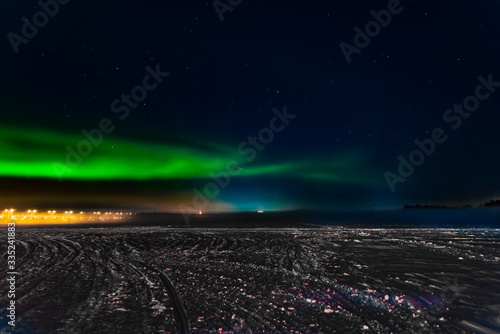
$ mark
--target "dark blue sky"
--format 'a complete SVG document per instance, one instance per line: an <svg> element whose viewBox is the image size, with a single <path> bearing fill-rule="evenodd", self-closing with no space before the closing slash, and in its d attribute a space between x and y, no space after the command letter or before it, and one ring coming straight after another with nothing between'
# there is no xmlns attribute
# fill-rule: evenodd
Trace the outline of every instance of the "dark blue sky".
<svg viewBox="0 0 500 334"><path fill-rule="evenodd" d="M209 172L217 173L230 160L241 162L239 172L209 203L215 209L274 209L315 207L327 209L368 208L375 203L380 207L398 207L405 203L476 204L500 195L498 140L500 88L493 83L500 82L498 4L493 1L400 1L317 2L297 1L243 1L220 19L211 1L166 3L162 1L80 2L73 0L63 6L26 44L19 44L17 55L7 34L12 33L22 37L22 16L31 20L42 8L32 1L5 2L0 25L5 37L0 47L0 111L3 115L2 136L4 154L1 161L2 200L13 205L117 205L177 207L180 202L195 209L193 188L202 189L213 180ZM65 166L66 146L76 147L83 130L96 128L104 117L113 120L115 128L84 160L63 176L49 172L56 161ZM123 121L109 108L113 101L143 82L147 66L154 69L158 65L169 74ZM281 111L285 105L289 114L297 115L252 159L238 150L239 145L269 125L275 108ZM437 127L447 136L402 183L393 181L400 177L398 156L410 160L410 153L417 148L414 141L429 138ZM355 26L364 31L366 24L375 19L370 12L386 10L393 7L390 23L372 35L371 41L347 62L338 44L345 42L355 47ZM479 90L485 97L455 131L457 111L446 115L446 110L476 94L480 76L494 82ZM392 172L393 192L383 173ZM165 165L157 166L165 153Z"/></svg>

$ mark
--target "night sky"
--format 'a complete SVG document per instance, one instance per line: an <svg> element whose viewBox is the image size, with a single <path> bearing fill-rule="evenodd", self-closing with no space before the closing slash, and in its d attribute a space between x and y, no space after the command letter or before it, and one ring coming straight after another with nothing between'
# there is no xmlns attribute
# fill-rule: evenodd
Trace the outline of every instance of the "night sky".
<svg viewBox="0 0 500 334"><path fill-rule="evenodd" d="M33 1L6 1L1 12L0 85L0 200L7 207L124 207L173 211L322 209L327 210L369 210L374 203L380 209L400 208L404 203L477 204L500 196L499 122L500 118L499 5L497 1L305 1L241 1L213 2L131 1L110 2L53 0L43 7ZM35 20L41 26L35 32L27 26ZM376 15L384 26L370 24ZM419 153L415 140L423 143ZM44 7L53 15L41 14Z"/></svg>

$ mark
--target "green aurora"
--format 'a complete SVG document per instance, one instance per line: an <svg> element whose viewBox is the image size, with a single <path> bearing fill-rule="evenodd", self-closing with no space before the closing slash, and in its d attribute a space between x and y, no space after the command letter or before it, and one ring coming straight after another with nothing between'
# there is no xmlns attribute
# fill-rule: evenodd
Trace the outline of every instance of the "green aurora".
<svg viewBox="0 0 500 334"><path fill-rule="evenodd" d="M359 154L352 153L327 159L320 157L263 165L255 165L250 161L249 156L238 153L237 145L232 148L226 145L211 143L205 147L170 144L162 144L122 139L105 135L99 146L92 146L92 151L74 164L66 163L67 145L75 149L79 142L86 139L83 135L50 132L46 130L30 129L22 133L11 127L1 127L0 132L0 147L2 154L0 161L0 176L5 177L19 177L55 179L59 178L73 180L160 180L183 179L209 179L211 174L226 170L229 161L237 161L246 170L237 170L237 177L289 177L316 180L325 182L376 185L381 180L368 174L363 178L358 178L366 163ZM259 155L264 155L264 152L256 152L255 160L259 160Z"/></svg>

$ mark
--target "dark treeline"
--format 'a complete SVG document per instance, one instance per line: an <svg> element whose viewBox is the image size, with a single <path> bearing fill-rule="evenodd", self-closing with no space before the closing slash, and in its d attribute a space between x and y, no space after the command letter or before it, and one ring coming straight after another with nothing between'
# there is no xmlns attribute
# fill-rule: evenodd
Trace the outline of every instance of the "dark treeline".
<svg viewBox="0 0 500 334"><path fill-rule="evenodd" d="M406 209L468 209L473 207L469 204L461 206L456 206L436 205L432 205L424 204L426 205L417 204L415 205L405 204L403 208ZM480 205L479 207L500 207L500 200L497 199L493 200L493 199Z"/></svg>
<svg viewBox="0 0 500 334"><path fill-rule="evenodd" d="M483 204L482 207L500 207L500 200L496 199L498 200L491 200Z"/></svg>
<svg viewBox="0 0 500 334"><path fill-rule="evenodd" d="M472 206L468 204L463 206L458 207L456 206L434 205L426 205L428 204L423 205L419 204L415 205L404 204L404 209L457 209L472 208Z"/></svg>

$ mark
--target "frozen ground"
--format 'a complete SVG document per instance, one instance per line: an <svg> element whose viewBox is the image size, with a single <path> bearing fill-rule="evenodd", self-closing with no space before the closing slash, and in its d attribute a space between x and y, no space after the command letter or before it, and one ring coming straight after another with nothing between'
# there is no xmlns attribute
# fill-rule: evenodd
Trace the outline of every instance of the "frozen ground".
<svg viewBox="0 0 500 334"><path fill-rule="evenodd" d="M19 229L16 236L18 272L16 333L161 333L172 332L217 333L223 332L252 333L498 333L500 326L500 229L365 229L343 228L287 228L221 229L138 227L110 228L57 228ZM11 330L6 322L6 294L2 292L0 302L2 321L0 330ZM5 271L1 271L1 291L8 291Z"/></svg>

